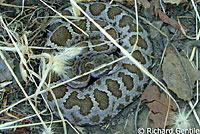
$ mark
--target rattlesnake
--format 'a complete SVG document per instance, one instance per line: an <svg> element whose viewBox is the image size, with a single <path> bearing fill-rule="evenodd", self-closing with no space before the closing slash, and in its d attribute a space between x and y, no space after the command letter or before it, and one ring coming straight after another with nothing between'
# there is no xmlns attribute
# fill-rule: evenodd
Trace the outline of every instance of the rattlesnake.
<svg viewBox="0 0 200 134"><path fill-rule="evenodd" d="M72 124L79 125L96 125L102 123L115 116L125 107L130 104L144 87L148 80L148 77L143 74L127 57L117 63L107 67L97 72L79 79L67 84L54 89L53 90L64 118L68 119ZM91 36L87 37L75 27L60 19L55 19L50 26L50 31L48 40L45 45L58 49L57 51L65 47L76 47L85 46L84 50L70 62L72 64L66 65L66 73L59 76L55 74L51 77L51 82L55 84L86 72L100 65L100 63L108 63L123 55L120 52L113 44L108 42L108 40L91 22L86 19L78 20L73 20L74 23ZM131 52L136 39L136 23L134 18L129 15L123 10L118 7L102 3L90 3L88 4L79 4L86 13L90 16L111 35L114 39L118 39L120 44L128 51ZM151 60L147 55L152 53L152 47L150 42L147 37L147 33L140 24L139 27L139 40L136 48L132 56L142 63L144 67L149 68L151 64ZM54 100L50 93L43 94L52 110L58 117L59 115ZM63 14L73 16L72 8L70 7L64 9ZM108 43L94 47L93 46L106 41Z"/></svg>

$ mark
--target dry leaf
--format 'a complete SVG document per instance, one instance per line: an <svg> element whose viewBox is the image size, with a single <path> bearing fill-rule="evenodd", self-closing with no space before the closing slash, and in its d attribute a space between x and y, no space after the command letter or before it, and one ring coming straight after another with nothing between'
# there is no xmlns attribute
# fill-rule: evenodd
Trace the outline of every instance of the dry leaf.
<svg viewBox="0 0 200 134"><path fill-rule="evenodd" d="M159 15L159 17L162 21L171 25L177 29L180 30L181 29L177 21L171 18L170 18L159 9L157 11ZM182 25L183 29L186 30L186 27Z"/></svg>
<svg viewBox="0 0 200 134"><path fill-rule="evenodd" d="M163 74L163 78L167 84L169 89L173 91L178 97L184 100L190 101L192 97L192 88L194 88L194 83L198 78L199 80L200 72L196 69L194 68L190 62L186 57L182 56L176 52L174 48L171 48L169 47L166 52L166 56L164 59L163 65L162 66Z"/></svg>
<svg viewBox="0 0 200 134"><path fill-rule="evenodd" d="M148 106L151 112L149 118L153 120L153 124L152 127L155 128L164 128L165 120L167 115L167 119L166 126L172 125L172 119L175 114L175 112L177 108L174 102L169 100L169 98L167 98L165 94L161 93L160 92L156 86L152 86L144 91L140 99L143 102L147 102L148 104Z"/></svg>

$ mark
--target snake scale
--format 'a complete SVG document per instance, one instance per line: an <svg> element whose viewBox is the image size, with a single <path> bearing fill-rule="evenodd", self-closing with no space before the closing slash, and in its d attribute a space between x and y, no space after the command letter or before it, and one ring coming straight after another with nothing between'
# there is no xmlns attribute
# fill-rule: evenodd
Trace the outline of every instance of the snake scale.
<svg viewBox="0 0 200 134"><path fill-rule="evenodd" d="M65 85L52 89L55 95L63 116L73 124L78 125L96 125L104 122L115 116L135 99L148 81L148 77L143 74L127 57L117 63L110 65L105 68L73 81ZM57 74L52 75L51 80L52 83L58 83L62 81L67 80L90 70L104 63L108 63L122 56L119 50L89 21L86 19L74 20L72 22L89 34L89 38L72 25L60 19L55 19L50 26L50 33L46 45L55 48L59 51L63 48L68 47L84 47L80 54L71 60L65 68L66 73L64 73L58 76ZM85 4L79 4L84 11L98 23L102 27L130 53L136 40L136 23L134 18L118 7L103 3L91 3ZM134 52L133 57L143 64L145 68L149 68L152 63L151 59L147 55L152 53L152 46L147 37L147 33L139 23L139 40ZM58 117L59 115L54 100L49 92L44 95L52 110ZM65 15L73 16L72 7L67 7L61 12Z"/></svg>

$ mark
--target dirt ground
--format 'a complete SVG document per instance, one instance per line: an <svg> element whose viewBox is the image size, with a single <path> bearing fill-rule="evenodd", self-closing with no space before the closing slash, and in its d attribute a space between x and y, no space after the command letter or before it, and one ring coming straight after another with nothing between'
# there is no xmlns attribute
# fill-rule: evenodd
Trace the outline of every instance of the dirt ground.
<svg viewBox="0 0 200 134"><path fill-rule="evenodd" d="M153 63L150 70L151 74L164 84L168 88L171 95L176 101L179 106L181 111L185 116L190 112L191 108L190 103L194 105L198 100L197 99L198 82L194 82L200 78L200 74L197 70L199 65L198 50L200 43L191 41L199 40L199 29L200 21L198 17L196 17L200 7L198 0L194 1L196 3L197 11L196 13L191 1L179 1L181 2L173 5L171 0L168 3L157 0L138 0L138 5L139 23L144 27L153 46L153 52L152 57ZM150 102L145 96L144 99L141 103L141 96L146 93L142 93L140 97L136 98L132 104L127 107L114 118L104 124L94 126L76 127L79 133L88 134L135 134L138 128L151 128L163 123L167 113L165 110L164 114L160 111L154 112L155 109L161 109L165 108L169 105L172 107L166 100L166 93L159 87L159 91L158 95L160 99L151 98ZM13 40L18 41L23 40L26 38L30 46L44 46L47 36L48 31L47 26L49 20L48 16L53 16L57 14L51 10L38 0L25 1L24 6L27 6L22 10L22 0L0 0L0 15L10 30L15 31L14 34L18 36ZM2 59L0 61L0 118L0 125L36 114L27 100L14 106L11 105L14 104L25 98L24 94L17 83L13 78L8 68ZM28 96L34 94L36 88L33 81L28 81L23 72L25 68L22 64L20 57L16 51L7 50L0 48ZM37 116L35 116L13 124L4 126L0 126L0 133L5 134L36 134L41 133L45 134L42 126ZM197 121L200 115L200 106L199 104L194 107L197 114L191 113L187 120L190 124L189 128L199 130L200 132L200 125ZM1 23L0 32L0 47L13 47L12 41ZM176 74L176 72L170 72L172 67L166 63L165 59L172 53L165 50L170 47L178 53L176 56L172 55L171 61L174 68L178 68L179 72L183 74L180 79ZM59 11L70 2L64 0L51 0L45 2L58 11ZM194 57L192 61L197 69L195 70L184 65L183 67L179 68L174 63L180 62L175 60L177 55L181 57L180 64L184 61L185 65L191 63L189 60L191 56L195 52ZM115 0L119 3L123 4L131 15L135 17L134 8L134 1L129 1ZM53 123L51 127L54 134L60 134L64 133L62 123ZM47 109L41 96L38 96L37 101L37 107L40 112ZM39 72L38 68L40 61L39 59L30 60L34 72ZM43 120L47 122L51 120L50 116L47 116L48 112L46 110L42 116ZM146 89L154 86L158 87L154 81L150 80L148 85L146 85ZM68 134L72 134L76 133L72 127L67 125ZM173 121L166 125L166 130L174 127ZM191 90L184 91L176 90L182 87L187 87ZM178 111L176 107L174 110L169 108L169 113L172 111L175 115ZM40 54L43 50L38 50L33 52L35 55ZM151 106L156 102L163 105L161 107L157 106ZM165 77L169 73L173 83ZM23 55L26 60L28 59L29 55L27 53ZM60 120L55 115L54 120ZM28 126L23 126L23 124L33 124ZM167 69L164 69L163 64L165 64ZM10 128L3 129L4 127L8 127L13 126ZM154 93L148 92L150 96ZM6 107L8 110L2 112ZM180 93L186 94L183 97ZM174 83L179 85L174 87ZM39 83L38 79L34 82ZM175 90L169 90L170 87ZM158 116L159 113L163 116ZM34 98L32 100L34 103Z"/></svg>

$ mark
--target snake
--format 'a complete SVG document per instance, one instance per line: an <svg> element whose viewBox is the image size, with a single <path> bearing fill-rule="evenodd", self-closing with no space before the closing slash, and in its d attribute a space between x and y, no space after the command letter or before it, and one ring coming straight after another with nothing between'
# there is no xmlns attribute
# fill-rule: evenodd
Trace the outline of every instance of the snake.
<svg viewBox="0 0 200 134"><path fill-rule="evenodd" d="M81 126L88 125L96 125L104 123L113 118L121 111L135 100L139 96L141 91L144 90L145 86L148 82L149 78L139 69L127 57L115 63L110 65L109 65L104 68L91 73L68 83L55 88L53 92L56 98L57 103L64 118L68 120L72 124ZM48 35L46 46L56 49L54 53L62 52L63 49L72 47L74 48L81 47L83 48L80 53L66 63L64 68L65 72L59 75L53 72L51 76L51 83L56 84L65 81L89 71L103 64L107 64L123 56L119 49L113 44L109 40L104 34L102 34L96 26L86 18L80 19L73 19L72 22L88 34L90 36L87 36L73 25L57 17L49 26ZM136 20L123 9L117 6L99 2L92 2L90 3L79 3L79 6L103 28L109 34L123 47L129 52L131 52L134 46L137 37L136 26ZM152 64L152 60L149 55L152 53L152 44L148 38L147 31L143 28L141 24L138 24L139 28L138 37L138 42L132 55L137 60L146 68L149 69ZM44 93L44 96L46 101L55 115L59 116L59 114L56 103L50 92ZM62 10L62 15L74 16L72 7L67 7ZM84 17L82 13L80 16Z"/></svg>

